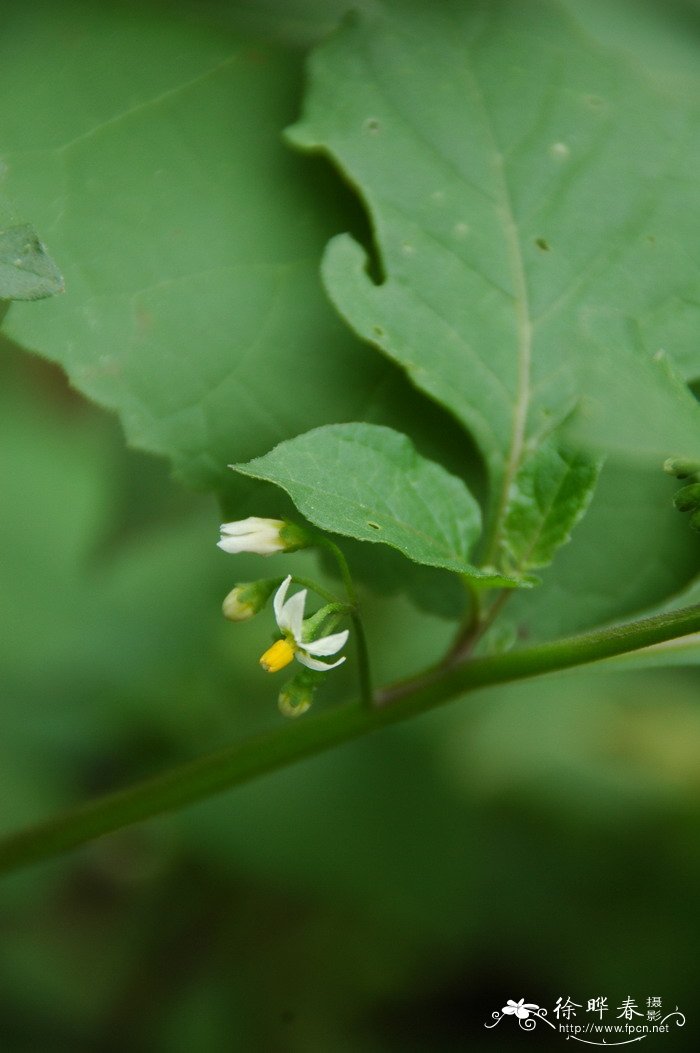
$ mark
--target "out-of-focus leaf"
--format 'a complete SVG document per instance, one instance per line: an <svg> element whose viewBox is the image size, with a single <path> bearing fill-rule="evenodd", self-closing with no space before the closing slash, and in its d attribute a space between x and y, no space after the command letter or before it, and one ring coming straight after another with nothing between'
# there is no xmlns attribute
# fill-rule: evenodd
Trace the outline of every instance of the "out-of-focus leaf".
<svg viewBox="0 0 700 1053"><path fill-rule="evenodd" d="M353 338L324 299L317 272L322 246L334 230L352 223L336 184L322 166L301 159L281 143L280 130L295 116L300 82L300 56L259 45L234 32L192 22L165 8L134 7L117 3L85 4L67 0L5 10L0 45L0 189L16 215L30 215L62 266L67 295L38 304L11 306L4 327L14 341L63 365L77 389L120 414L129 442L169 457L184 480L196 486L234 488L227 462L252 457L312 425L366 416L380 389L391 403L390 366Z"/></svg>

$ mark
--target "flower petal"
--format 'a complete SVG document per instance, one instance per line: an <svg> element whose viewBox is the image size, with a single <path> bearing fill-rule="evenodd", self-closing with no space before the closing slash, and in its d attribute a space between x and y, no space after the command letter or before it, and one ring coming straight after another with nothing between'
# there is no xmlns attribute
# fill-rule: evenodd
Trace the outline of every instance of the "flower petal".
<svg viewBox="0 0 700 1053"><path fill-rule="evenodd" d="M327 655L332 655L338 652L345 644L349 635L349 630L346 629L338 633L329 635L307 643L304 643L303 648L309 654L322 656Z"/></svg>
<svg viewBox="0 0 700 1053"><path fill-rule="evenodd" d="M529 1017L529 1010L525 1009L523 1006L519 1006L515 1011L515 1015L520 1019L525 1019Z"/></svg>
<svg viewBox="0 0 700 1053"><path fill-rule="evenodd" d="M230 554L236 554L247 549L246 540L244 537L226 536L222 536L220 540L216 544L224 551Z"/></svg>
<svg viewBox="0 0 700 1053"><path fill-rule="evenodd" d="M284 551L286 546L281 537L281 532L284 527L283 521L254 517L248 517L248 519L221 524L220 528L222 537L219 544L226 552L248 552L264 555L270 555L276 552ZM235 543L235 548L229 545L230 540Z"/></svg>
<svg viewBox="0 0 700 1053"><path fill-rule="evenodd" d="M304 608L307 594L307 590L303 589L288 599L282 608L278 620L279 627L284 631L289 631L297 643L301 642L303 623Z"/></svg>
<svg viewBox="0 0 700 1053"><path fill-rule="evenodd" d="M280 585L275 594L273 602L274 613L278 626L280 625L280 619L286 596L287 591L291 582L291 575L288 575Z"/></svg>
<svg viewBox="0 0 700 1053"><path fill-rule="evenodd" d="M221 533L230 536L237 536L247 534L251 532L253 528L251 521L252 516L245 520L235 521L221 524L220 529Z"/></svg>
<svg viewBox="0 0 700 1053"><path fill-rule="evenodd" d="M502 1008L502 1013L508 1015L512 1015L516 1013L517 1007L513 1004L511 1005L507 1005Z"/></svg>
<svg viewBox="0 0 700 1053"><path fill-rule="evenodd" d="M230 536L234 536L273 532L278 533L280 528L284 526L283 521L269 518L252 516L245 519L221 524L220 529L222 533Z"/></svg>
<svg viewBox="0 0 700 1053"><path fill-rule="evenodd" d="M299 662L308 668L318 671L324 671L332 669L340 665L346 660L344 656L334 663L325 663L309 656L302 649L297 649L295 656Z"/></svg>

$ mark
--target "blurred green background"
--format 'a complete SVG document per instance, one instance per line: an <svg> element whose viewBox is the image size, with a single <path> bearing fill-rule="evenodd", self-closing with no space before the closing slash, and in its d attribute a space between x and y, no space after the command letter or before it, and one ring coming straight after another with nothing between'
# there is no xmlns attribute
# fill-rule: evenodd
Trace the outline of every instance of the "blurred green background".
<svg viewBox="0 0 700 1053"><path fill-rule="evenodd" d="M482 1026L511 997L553 1008L558 996L581 1003L602 994L614 1008L626 997L661 996L666 1012L678 1005L689 1017L685 1030L650 1040L674 1049L695 1049L700 865L700 719L696 670L607 671L600 669L489 691L184 811L108 837L66 858L5 879L0 887L0 1048L16 1053L71 1050L226 1051L385 1051L556 1048L563 1036L521 1034L510 1017L491 1033ZM218 513L213 499L188 495L170 481L164 464L127 449L115 422L74 395L55 369L4 344L0 358L0 481L2 489L2 709L0 813L4 831L277 722L273 692L256 662L272 626L263 619L235 627L219 617L219 602L234 580L260 567L254 556L235 564L215 547ZM436 654L449 637L450 624L417 612L407 601L366 600L382 679ZM310 557L285 557L291 569Z"/></svg>

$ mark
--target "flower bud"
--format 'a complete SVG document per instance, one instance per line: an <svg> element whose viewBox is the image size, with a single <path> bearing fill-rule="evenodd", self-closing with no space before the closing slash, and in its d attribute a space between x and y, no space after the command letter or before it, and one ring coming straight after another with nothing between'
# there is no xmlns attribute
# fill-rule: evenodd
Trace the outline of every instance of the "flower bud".
<svg viewBox="0 0 700 1053"><path fill-rule="evenodd" d="M278 696L278 707L281 715L292 718L300 716L306 712L311 706L316 689L325 674L305 668L288 681Z"/></svg>
<svg viewBox="0 0 700 1053"><path fill-rule="evenodd" d="M680 479L686 478L696 473L700 472L700 462L691 460L684 458L670 458L665 461L663 467L664 471Z"/></svg>
<svg viewBox="0 0 700 1053"><path fill-rule="evenodd" d="M700 483L695 483L683 487L674 495L673 502L677 510L682 512L693 511L700 508Z"/></svg>
<svg viewBox="0 0 700 1053"><path fill-rule="evenodd" d="M265 607L273 591L279 584L280 579L275 578L246 583L241 583L235 586L227 595L222 604L222 610L225 617L229 620L236 622L250 619Z"/></svg>
<svg viewBox="0 0 700 1053"><path fill-rule="evenodd" d="M253 517L247 519L221 524L221 537L217 544L224 551L231 554L246 552L267 556L279 552L287 552L294 551L312 544L311 536L301 526L282 520Z"/></svg>

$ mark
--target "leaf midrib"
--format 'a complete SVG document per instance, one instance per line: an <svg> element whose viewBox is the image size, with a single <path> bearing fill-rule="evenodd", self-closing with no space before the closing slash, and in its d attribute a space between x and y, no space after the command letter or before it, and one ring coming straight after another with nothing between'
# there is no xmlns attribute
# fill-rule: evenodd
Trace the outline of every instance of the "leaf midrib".
<svg viewBox="0 0 700 1053"><path fill-rule="evenodd" d="M531 393L532 340L533 332L525 267L505 164L484 95L467 51L466 74L472 96L477 105L492 154L495 181L494 188L500 203L498 210L503 228L510 267L516 318L517 342L517 367L516 394L512 417L511 438L498 497L485 541L483 563L489 565L496 564L507 512L510 491L523 457L526 429Z"/></svg>
<svg viewBox="0 0 700 1053"><path fill-rule="evenodd" d="M506 172L505 158L499 146L493 122L467 46L465 50L465 73L468 89L479 115L489 147L494 177L494 203L503 229L512 285L512 298L514 302L517 338L517 362L516 391L512 414L511 434L499 491L494 503L483 546L482 566L497 566L512 485L523 459L528 414L531 401L531 378L533 331L525 265L518 233L518 226ZM448 160L439 152L435 144L430 145L441 162ZM457 171L460 179L474 186L461 169ZM461 34L461 27L457 24L455 32Z"/></svg>

